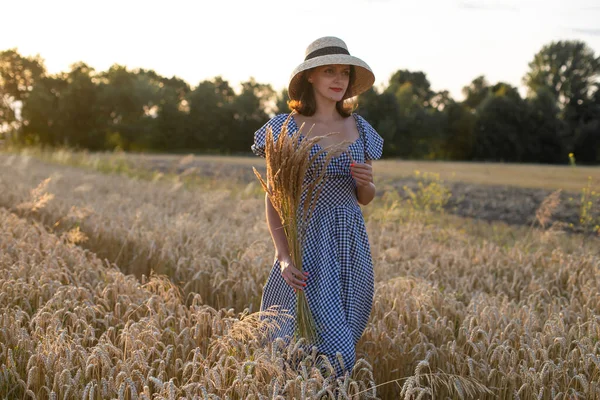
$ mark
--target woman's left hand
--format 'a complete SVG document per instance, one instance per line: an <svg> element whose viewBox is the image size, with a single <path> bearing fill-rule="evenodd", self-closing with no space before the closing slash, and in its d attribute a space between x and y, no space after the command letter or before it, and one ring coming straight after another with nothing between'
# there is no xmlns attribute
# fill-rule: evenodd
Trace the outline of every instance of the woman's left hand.
<svg viewBox="0 0 600 400"><path fill-rule="evenodd" d="M367 186L373 182L372 166L368 164L364 163L351 163L350 166L350 171L352 176L356 182L357 186Z"/></svg>

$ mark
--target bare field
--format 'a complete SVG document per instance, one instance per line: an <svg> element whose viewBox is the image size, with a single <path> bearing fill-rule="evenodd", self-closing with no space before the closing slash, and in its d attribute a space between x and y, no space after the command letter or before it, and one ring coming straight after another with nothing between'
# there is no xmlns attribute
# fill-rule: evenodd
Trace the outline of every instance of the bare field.
<svg viewBox="0 0 600 400"><path fill-rule="evenodd" d="M494 223L415 209L393 190L385 191L363 210L372 247L376 278L376 293L371 318L357 349L358 362L351 375L336 382L313 367L314 357L297 347L263 341L264 328L256 317L262 286L270 271L273 249L264 219L264 197L235 164L259 165L260 159L225 162L194 157L146 157L144 161L128 155L106 163L95 155L54 154L52 164L27 155L0 154L0 313L0 398L16 398L289 399L343 398L418 399L597 399L600 393L600 237L565 232L558 226L548 229ZM557 211L547 203L539 218ZM155 171L147 174L144 162L153 162ZM383 162L374 167L385 175Z"/></svg>

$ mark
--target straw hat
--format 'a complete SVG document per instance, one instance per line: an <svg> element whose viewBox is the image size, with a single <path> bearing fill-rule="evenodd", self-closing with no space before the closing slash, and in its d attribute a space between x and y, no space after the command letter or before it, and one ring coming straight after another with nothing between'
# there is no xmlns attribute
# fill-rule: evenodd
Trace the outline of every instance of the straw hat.
<svg viewBox="0 0 600 400"><path fill-rule="evenodd" d="M311 43L306 49L304 62L297 66L291 75L288 90L290 99L294 100L298 100L300 96L300 85L303 72L312 68L320 66L334 64L353 65L355 68L355 78L354 82L343 97L345 99L355 96L369 89L373 84L375 80L374 74L368 65L363 61L357 57L351 56L345 43L340 39L336 37L322 37Z"/></svg>

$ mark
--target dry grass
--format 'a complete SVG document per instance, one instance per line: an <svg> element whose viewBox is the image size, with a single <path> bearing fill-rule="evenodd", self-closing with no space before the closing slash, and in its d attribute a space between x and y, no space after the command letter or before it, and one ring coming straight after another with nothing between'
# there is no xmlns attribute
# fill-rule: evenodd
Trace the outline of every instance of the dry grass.
<svg viewBox="0 0 600 400"><path fill-rule="evenodd" d="M553 213L560 204L560 194L561 190L559 189L548 196L542 203L536 212L536 220L539 225L543 228L547 226L551 219Z"/></svg>
<svg viewBox="0 0 600 400"><path fill-rule="evenodd" d="M388 179L399 176L409 176L416 170L425 173L437 173L444 180L486 185L499 185L516 186L528 188L540 188L554 190L561 189L567 191L579 192L584 187L590 175L595 182L600 182L600 167L539 165L531 164L514 164L492 163L407 161L384 160L378 162L377 169L381 179Z"/></svg>
<svg viewBox="0 0 600 400"><path fill-rule="evenodd" d="M132 386L139 397L176 398L182 397L215 398L277 398L277 392L286 398L318 398L317 392L333 391L333 384L310 369L311 358L259 341L263 331L255 317L241 318L246 307L256 311L273 254L264 218L264 204L259 194L236 188L218 191L201 186L186 188L176 182L144 181L42 163L31 158L0 155L0 204L22 218L0 210L0 272L1 280L0 375L0 396L24 398L28 389L36 398L63 397L68 389L78 398L93 391L95 397L132 397ZM386 194L364 209L376 273L376 294L371 319L357 348L358 361L351 378L338 386L340 399L372 396L375 384L377 398L431 399L462 398L495 399L600 398L600 239L588 236L567 235L556 229L542 230L476 222L431 213L421 219L400 200ZM122 271L147 274L150 269L169 276L170 281L156 275L142 283L110 266L114 261ZM286 375L280 363L303 358L308 366ZM42 208L18 207L46 194L55 195ZM50 176L45 190L31 191ZM549 200L540 218L553 210Z"/></svg>

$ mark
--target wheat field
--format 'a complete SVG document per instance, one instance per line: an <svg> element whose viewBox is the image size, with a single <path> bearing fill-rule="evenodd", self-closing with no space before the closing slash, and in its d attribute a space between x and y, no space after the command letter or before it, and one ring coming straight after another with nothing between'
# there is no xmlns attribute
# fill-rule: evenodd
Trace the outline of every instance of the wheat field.
<svg viewBox="0 0 600 400"><path fill-rule="evenodd" d="M57 153L50 162L29 155L0 153L0 353L0 398L170 399L316 399L320 398L439 399L599 399L600 391L600 239L595 235L567 234L557 225L550 227L493 224L417 209L393 192L384 193L363 209L372 249L376 278L376 291L371 318L357 349L357 362L351 374L336 380L314 367L314 353L305 353L300 343L265 342L264 337L270 327L257 317L262 287L270 271L274 251L264 218L264 197L258 185L190 178L190 171L174 175L113 170L92 155L83 155L85 162L73 167L72 156ZM539 212L539 225L555 206L550 198Z"/></svg>

